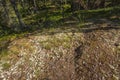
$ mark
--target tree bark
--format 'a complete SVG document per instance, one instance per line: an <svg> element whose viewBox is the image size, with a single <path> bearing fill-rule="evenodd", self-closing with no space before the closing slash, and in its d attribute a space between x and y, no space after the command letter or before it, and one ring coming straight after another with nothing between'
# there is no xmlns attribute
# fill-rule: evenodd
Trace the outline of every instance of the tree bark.
<svg viewBox="0 0 120 80"><path fill-rule="evenodd" d="M4 22L7 27L10 27L11 23L11 20L9 15L9 11L6 0L2 0L2 5L4 9L5 14L4 15L5 18L4 19L5 21Z"/></svg>
<svg viewBox="0 0 120 80"><path fill-rule="evenodd" d="M20 14L18 10L17 5L15 0L10 0L12 6L14 10L18 20L20 26L19 29L22 30L24 29L25 25L22 21L21 18Z"/></svg>

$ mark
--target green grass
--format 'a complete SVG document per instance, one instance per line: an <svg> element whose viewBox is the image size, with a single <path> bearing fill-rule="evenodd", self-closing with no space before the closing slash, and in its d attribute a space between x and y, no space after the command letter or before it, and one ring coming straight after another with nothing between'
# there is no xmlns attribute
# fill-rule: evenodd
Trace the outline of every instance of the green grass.
<svg viewBox="0 0 120 80"><path fill-rule="evenodd" d="M67 36L63 35L64 36L60 39L54 36L49 38L44 41L40 41L40 43L43 47L44 48L49 50L49 49L58 47L63 46L65 48L69 48L70 46L70 44L71 38Z"/></svg>

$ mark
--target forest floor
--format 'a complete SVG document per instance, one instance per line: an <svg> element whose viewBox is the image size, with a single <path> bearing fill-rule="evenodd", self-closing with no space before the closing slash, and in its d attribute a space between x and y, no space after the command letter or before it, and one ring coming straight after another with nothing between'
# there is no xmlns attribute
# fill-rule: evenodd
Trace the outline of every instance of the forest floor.
<svg viewBox="0 0 120 80"><path fill-rule="evenodd" d="M10 43L8 48L9 54L7 57L2 57L0 60L0 80L30 80L119 80L120 78L120 24L118 24L118 21L113 21L106 19L98 19L94 20L92 19L87 21L83 27L75 24L71 24L73 25L68 24L62 27L49 29L45 29L45 30L41 32L37 32L31 35L29 35L23 38L17 39L13 41Z"/></svg>

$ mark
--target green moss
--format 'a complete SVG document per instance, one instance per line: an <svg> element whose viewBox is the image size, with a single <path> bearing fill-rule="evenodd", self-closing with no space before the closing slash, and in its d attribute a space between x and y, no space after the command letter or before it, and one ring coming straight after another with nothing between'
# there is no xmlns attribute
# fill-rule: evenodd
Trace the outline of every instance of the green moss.
<svg viewBox="0 0 120 80"><path fill-rule="evenodd" d="M8 53L7 49L4 49L0 51L0 58L4 57L8 55Z"/></svg>
<svg viewBox="0 0 120 80"><path fill-rule="evenodd" d="M13 34L1 37L0 38L0 58L5 57L11 53L10 51L8 51L8 49L9 43L17 38L25 37L23 36L28 33L26 31L25 33L17 34ZM12 52L12 53L16 53L17 52Z"/></svg>
<svg viewBox="0 0 120 80"><path fill-rule="evenodd" d="M4 70L9 69L11 65L10 63L4 63L2 66Z"/></svg>
<svg viewBox="0 0 120 80"><path fill-rule="evenodd" d="M49 49L58 47L63 46L65 48L69 48L71 44L70 41L71 43L71 38L67 36L62 35L62 37L58 38L57 36L53 36L49 38L44 41L41 41L40 43L45 49Z"/></svg>

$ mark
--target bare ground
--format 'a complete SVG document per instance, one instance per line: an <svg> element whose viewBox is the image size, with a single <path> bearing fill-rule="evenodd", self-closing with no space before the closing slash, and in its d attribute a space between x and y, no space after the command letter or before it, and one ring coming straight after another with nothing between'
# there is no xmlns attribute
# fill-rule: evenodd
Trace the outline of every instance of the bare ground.
<svg viewBox="0 0 120 80"><path fill-rule="evenodd" d="M30 36L27 38L17 40L10 44L12 44L17 45L17 49L15 46L8 48L12 51L16 50L20 54L15 54L15 56L11 58L12 59L8 61L12 64L7 70L1 69L0 72L0 80L51 80L119 80L120 78L120 31L120 27L116 22L112 22L106 19L100 19L102 20L90 21L94 24L82 27L78 33L77 29L76 31L72 30L74 32L61 33L55 34L52 36L48 36L44 35L40 36ZM51 43L46 43L49 41ZM49 44L50 46L46 45ZM58 39L53 39L56 38Z"/></svg>
<svg viewBox="0 0 120 80"><path fill-rule="evenodd" d="M95 27L92 25L92 29L88 30L86 28L84 35L85 33L85 41L81 46L80 45L76 51L75 63L76 63L76 69L77 80L119 80L120 78L120 61L119 63L120 56L120 52L118 52L118 47L120 43L120 27L114 24L109 21L103 20L101 20L101 23L96 24Z"/></svg>

